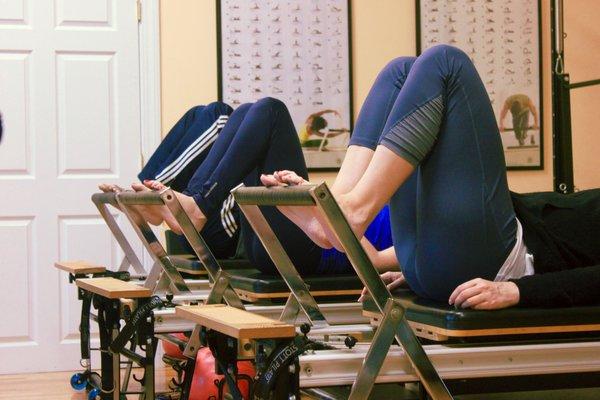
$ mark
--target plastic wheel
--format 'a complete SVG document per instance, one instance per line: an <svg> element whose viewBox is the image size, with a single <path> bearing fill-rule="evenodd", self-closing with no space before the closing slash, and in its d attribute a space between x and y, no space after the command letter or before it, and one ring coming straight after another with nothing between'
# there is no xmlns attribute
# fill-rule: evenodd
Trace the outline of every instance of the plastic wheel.
<svg viewBox="0 0 600 400"><path fill-rule="evenodd" d="M101 393L100 389L96 388L93 388L88 394L88 400L95 400L99 397Z"/></svg>
<svg viewBox="0 0 600 400"><path fill-rule="evenodd" d="M71 377L70 382L72 388L77 391L81 391L85 389L88 383L87 379L84 374L80 373L76 373Z"/></svg>

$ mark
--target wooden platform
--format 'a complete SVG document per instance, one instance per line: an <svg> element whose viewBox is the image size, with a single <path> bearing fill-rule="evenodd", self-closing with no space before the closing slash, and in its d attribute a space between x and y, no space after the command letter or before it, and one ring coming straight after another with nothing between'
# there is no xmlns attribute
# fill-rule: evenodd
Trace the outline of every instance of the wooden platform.
<svg viewBox="0 0 600 400"><path fill-rule="evenodd" d="M89 278L77 279L76 282L77 286L88 291L110 299L130 298L142 298L149 297L153 294L151 290L142 286L129 282L122 281L114 278L106 277L101 278Z"/></svg>
<svg viewBox="0 0 600 400"><path fill-rule="evenodd" d="M91 264L85 261L80 260L78 261L59 261L54 264L56 268L67 272L75 275L80 274L87 274L102 273L106 271L105 267L98 265Z"/></svg>
<svg viewBox="0 0 600 400"><path fill-rule="evenodd" d="M275 320L232 307L220 304L215 304L211 305L187 306L180 306L176 307L176 315L195 323L217 331L237 339L259 339L295 337L295 327L291 325Z"/></svg>
<svg viewBox="0 0 600 400"><path fill-rule="evenodd" d="M561 325L512 327L502 328L476 329L449 329L428 324L408 320L408 323L414 332L416 336L439 342L447 341L450 338L464 338L490 336L513 335L547 334L556 333L570 333L600 331L600 324ZM372 326L379 326L383 316L377 312L363 310L363 316L370 318Z"/></svg>
<svg viewBox="0 0 600 400"><path fill-rule="evenodd" d="M267 299L280 299L289 297L290 292L266 292L262 293L254 292L242 289L235 289L236 292L243 301L254 302ZM341 290L335 289L337 290L325 290L309 291L313 297L326 297L349 296L360 296L362 289L353 289Z"/></svg>

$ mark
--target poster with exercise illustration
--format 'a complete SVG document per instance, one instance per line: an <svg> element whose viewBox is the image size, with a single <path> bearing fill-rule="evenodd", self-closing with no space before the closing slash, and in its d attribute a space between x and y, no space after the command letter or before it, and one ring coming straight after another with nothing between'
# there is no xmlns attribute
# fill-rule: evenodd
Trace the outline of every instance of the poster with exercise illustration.
<svg viewBox="0 0 600 400"><path fill-rule="evenodd" d="M418 47L421 52L438 44L450 44L463 50L472 60L487 90L496 116L505 154L508 169L543 169L543 134L541 130L542 112L541 106L540 21L540 0L449 0L445 1L419 0L417 5L418 15Z"/></svg>
<svg viewBox="0 0 600 400"><path fill-rule="evenodd" d="M241 104L269 96L282 100L288 108L297 130L308 168L339 168L344 157L350 134L352 119L349 51L350 47L349 26L349 0L220 0L218 4L220 52L220 90L221 98L235 108Z"/></svg>

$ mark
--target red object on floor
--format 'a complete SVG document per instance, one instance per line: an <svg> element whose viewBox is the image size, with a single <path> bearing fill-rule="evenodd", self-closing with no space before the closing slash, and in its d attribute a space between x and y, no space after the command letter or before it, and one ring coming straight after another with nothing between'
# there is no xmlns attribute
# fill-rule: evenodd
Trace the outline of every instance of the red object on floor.
<svg viewBox="0 0 600 400"><path fill-rule="evenodd" d="M164 340L161 340L162 344L165 354L171 357L183 360L186 358L183 354L182 350L179 349L179 346ZM176 333L172 335L178 338L187 342L188 338L182 333Z"/></svg>
<svg viewBox="0 0 600 400"><path fill-rule="evenodd" d="M193 380L191 386L189 400L210 400L219 398L219 386L224 387L224 393L228 393L224 375L217 375L215 372L215 360L209 348L206 347L199 350L197 354ZM239 379L240 375L247 375L252 379L255 375L255 369L250 361L239 361L238 364L238 387L244 399L249 399L250 386L247 380Z"/></svg>

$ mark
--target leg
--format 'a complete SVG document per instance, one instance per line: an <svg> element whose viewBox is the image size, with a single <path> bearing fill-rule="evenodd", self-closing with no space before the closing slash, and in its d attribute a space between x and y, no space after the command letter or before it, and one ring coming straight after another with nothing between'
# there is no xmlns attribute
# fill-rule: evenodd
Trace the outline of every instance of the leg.
<svg viewBox="0 0 600 400"><path fill-rule="evenodd" d="M352 135L350 139L349 147L332 189L334 194L346 193L352 189L363 174L366 169L385 126L390 112L411 68L415 61L416 57L400 57L393 60L380 72L367 97L361 109Z"/></svg>
<svg viewBox="0 0 600 400"><path fill-rule="evenodd" d="M473 65L464 53L449 46L438 46L424 52L415 62L391 112L378 147L366 172L351 192L339 198L342 208L359 235L384 203L390 201L394 245L408 283L421 295L445 301L458 284L478 276L492 280L515 243L516 224L507 186L503 153L499 134L491 106L483 85ZM398 190L414 171L414 191ZM414 224L405 224L405 207L414 208Z"/></svg>
<svg viewBox="0 0 600 400"><path fill-rule="evenodd" d="M185 113L177 123L173 126L169 132L161 142L137 177L142 181L146 179L154 179L161 169L161 167L178 145L188 130L195 120L197 114L201 113L205 106L202 105L193 107Z"/></svg>
<svg viewBox="0 0 600 400"><path fill-rule="evenodd" d="M208 152L204 152L202 156L202 163L196 170L187 184L187 189L182 193L175 191L176 196L198 231L202 231L205 226L211 232L219 231L218 219L216 211L218 207L223 207L226 196L221 200L220 204L215 204L215 208L211 214L214 218L208 219L207 214L202 212L191 196L195 191L217 167L224 154L231 145L238 129L250 105L242 105L232 114L220 135L216 138L215 143ZM164 206L160 208L146 208L143 214L147 220L156 225L165 222L175 233L182 234L181 228L172 215ZM154 190L161 190L166 186L160 181L146 180L144 184L132 184L135 191ZM181 155L188 154L192 151L181 153ZM226 232L232 238L233 234Z"/></svg>
<svg viewBox="0 0 600 400"><path fill-rule="evenodd" d="M142 171L139 176L141 181L147 179L158 180L165 184L169 185L178 192L184 189L194 173L207 156L211 147L216 140L227 121L233 109L224 103L214 102L195 112L194 119L184 134L172 149L166 158L162 161L154 174L150 175Z"/></svg>
<svg viewBox="0 0 600 400"><path fill-rule="evenodd" d="M349 192L363 175L372 157L380 137L388 120L389 115L404 84L408 74L416 59L415 57L400 57L390 61L379 74L365 101L361 110L353 133L351 137L347 153L332 189L335 196ZM309 223L319 228L312 227L311 232L316 232L324 229L327 242L335 244L337 248L342 249L333 232L329 231L325 223L320 224L317 220L320 216L313 217L307 209L302 219L305 224ZM323 245L324 241L319 234L306 233L322 247L331 247Z"/></svg>
<svg viewBox="0 0 600 400"><path fill-rule="evenodd" d="M232 137L229 142L219 140L215 145L210 155L190 182L185 194L192 196L204 214L210 217L216 213L221 202L229 195L229 191L243 181L246 185L258 185L260 176L264 172L272 173L274 170L293 169L306 180L308 175L297 134L288 111L283 103L275 99L267 98L247 107L246 112L236 130L230 133L228 124L222 133L222 137ZM264 209L265 216L293 260L302 272L315 268L320 259L321 251L304 233L277 210L271 207ZM246 249L250 258L257 267L267 272L274 272L274 266L259 241L250 229L244 228ZM231 117L231 123L240 108ZM204 165L210 162L213 166Z"/></svg>

